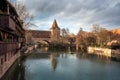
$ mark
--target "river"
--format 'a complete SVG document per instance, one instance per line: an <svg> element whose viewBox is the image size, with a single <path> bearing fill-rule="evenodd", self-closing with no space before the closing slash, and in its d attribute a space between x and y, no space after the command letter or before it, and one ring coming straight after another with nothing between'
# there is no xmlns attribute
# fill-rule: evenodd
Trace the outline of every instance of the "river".
<svg viewBox="0 0 120 80"><path fill-rule="evenodd" d="M108 58L101 56L94 55L90 55L86 53L79 52L63 51L47 51L39 49L35 49L37 50L33 50L30 54L25 57L22 57L18 59L6 74L2 79L3 80L120 80L120 62L114 61L109 58Z"/></svg>

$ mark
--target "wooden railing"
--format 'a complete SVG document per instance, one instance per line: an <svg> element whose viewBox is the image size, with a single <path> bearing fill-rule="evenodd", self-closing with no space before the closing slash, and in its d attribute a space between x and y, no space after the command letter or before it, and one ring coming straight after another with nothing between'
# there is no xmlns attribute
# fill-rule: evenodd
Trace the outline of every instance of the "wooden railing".
<svg viewBox="0 0 120 80"><path fill-rule="evenodd" d="M0 55L3 54L8 53L6 52L14 51L18 49L19 49L19 47L18 43L4 43L0 42Z"/></svg>

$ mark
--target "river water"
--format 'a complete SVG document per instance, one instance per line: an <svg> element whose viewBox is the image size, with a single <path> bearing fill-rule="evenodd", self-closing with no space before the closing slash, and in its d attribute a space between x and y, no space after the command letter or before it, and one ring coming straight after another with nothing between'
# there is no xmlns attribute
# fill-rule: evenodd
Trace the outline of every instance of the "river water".
<svg viewBox="0 0 120 80"><path fill-rule="evenodd" d="M86 53L77 52L65 51L44 51L40 49L36 49L26 57L18 59L15 63L2 79L3 80L120 80L120 62L114 61L108 58L101 56L94 55L90 55Z"/></svg>

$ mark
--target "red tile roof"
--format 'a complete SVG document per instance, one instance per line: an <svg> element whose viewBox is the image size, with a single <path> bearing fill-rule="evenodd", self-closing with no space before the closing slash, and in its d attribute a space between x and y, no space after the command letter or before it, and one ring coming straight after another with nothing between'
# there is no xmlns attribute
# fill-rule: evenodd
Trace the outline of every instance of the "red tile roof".
<svg viewBox="0 0 120 80"><path fill-rule="evenodd" d="M50 38L50 36L51 32L49 31L45 31L33 30L28 30L29 33L31 33L33 38Z"/></svg>

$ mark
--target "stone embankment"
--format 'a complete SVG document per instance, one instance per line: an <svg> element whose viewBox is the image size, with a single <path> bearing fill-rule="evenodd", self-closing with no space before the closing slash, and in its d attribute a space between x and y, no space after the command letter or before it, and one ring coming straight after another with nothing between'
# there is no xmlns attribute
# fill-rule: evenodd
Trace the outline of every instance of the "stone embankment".
<svg viewBox="0 0 120 80"><path fill-rule="evenodd" d="M18 51L13 57L8 60L6 60L6 62L2 65L0 65L0 80L8 70L13 64L16 60L17 59L22 55L27 54L32 50L38 47L36 46L38 45L32 45L34 46L29 46L25 48L25 46L22 51Z"/></svg>
<svg viewBox="0 0 120 80"><path fill-rule="evenodd" d="M20 52L17 52L13 57L8 60L2 65L0 67L0 80L2 77L8 70L16 60L17 59L20 57Z"/></svg>
<svg viewBox="0 0 120 80"><path fill-rule="evenodd" d="M95 54L104 56L114 58L118 60L120 60L120 50L118 50L120 49L116 50L105 48L92 47L88 47L88 53L91 54Z"/></svg>
<svg viewBox="0 0 120 80"><path fill-rule="evenodd" d="M120 61L120 50L112 50L111 54L112 58L113 58Z"/></svg>
<svg viewBox="0 0 120 80"><path fill-rule="evenodd" d="M31 46L27 46L23 48L22 53L26 54L33 50L34 49L38 47L38 45L33 45Z"/></svg>

